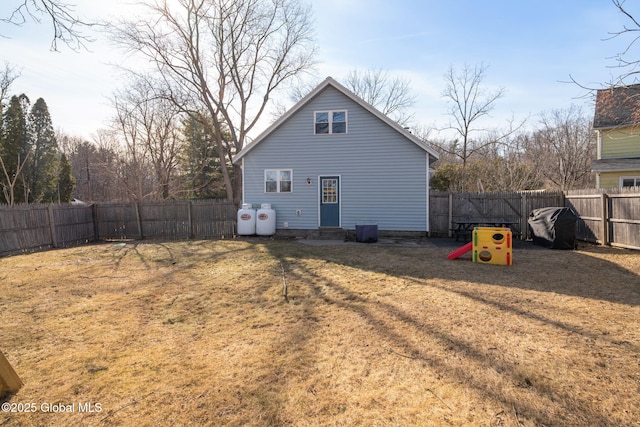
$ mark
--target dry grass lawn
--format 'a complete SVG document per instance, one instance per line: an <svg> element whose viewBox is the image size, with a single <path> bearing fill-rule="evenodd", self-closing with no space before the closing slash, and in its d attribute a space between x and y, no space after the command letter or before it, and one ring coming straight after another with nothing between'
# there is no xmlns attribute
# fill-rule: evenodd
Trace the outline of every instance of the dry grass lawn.
<svg viewBox="0 0 640 427"><path fill-rule="evenodd" d="M445 259L451 247L307 246L293 241L250 240L106 243L0 259L0 347L26 385L19 392L1 399L0 426L431 426L640 426L640 252L583 245L578 252L515 248L513 267L472 264L469 255L453 262ZM283 296L283 276L288 288L288 302Z"/></svg>

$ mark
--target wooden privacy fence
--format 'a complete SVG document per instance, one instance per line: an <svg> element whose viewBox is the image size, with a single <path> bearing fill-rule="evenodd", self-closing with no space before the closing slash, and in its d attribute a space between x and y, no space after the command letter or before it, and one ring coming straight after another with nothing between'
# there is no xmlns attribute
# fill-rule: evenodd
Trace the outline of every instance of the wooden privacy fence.
<svg viewBox="0 0 640 427"><path fill-rule="evenodd" d="M67 204L0 206L0 256L80 244L101 239L137 239L152 238L165 239L218 238L233 237L236 229L236 205L231 202L215 200L187 201L109 203L89 205L73 205Z"/></svg>
<svg viewBox="0 0 640 427"><path fill-rule="evenodd" d="M576 238L583 241L640 250L640 187L618 189L602 189L572 190L565 192L518 192L496 193L464 193L430 192L430 230L433 235L450 235L451 223L469 218L489 220L501 219L506 222L514 222L513 231L523 239L530 238L527 220L530 213L535 209L547 207L571 207L579 217L576 226Z"/></svg>
<svg viewBox="0 0 640 427"><path fill-rule="evenodd" d="M216 200L198 200L194 201L177 201L130 203L107 203L95 205L97 229L97 238L104 239L141 239L148 238L171 239L197 239L233 237L236 232L236 220L237 206L231 202Z"/></svg>
<svg viewBox="0 0 640 427"><path fill-rule="evenodd" d="M54 204L48 205L33 204L9 207L0 205L0 256L57 247L61 247L79 244L94 240L95 236L93 210L91 206L69 205L60 205Z"/></svg>
<svg viewBox="0 0 640 427"><path fill-rule="evenodd" d="M0 256L50 248L70 246L101 239L197 239L234 237L237 229L236 219L237 207L234 203L218 200L102 203L91 205L38 205L0 206ZM532 210L547 207L572 207L579 217L576 233L576 239L597 243L640 250L640 189L587 190L559 192L462 193L430 192L430 233L435 236L448 236L453 222L470 218L512 223L515 235L523 239L529 238L527 220Z"/></svg>
<svg viewBox="0 0 640 427"><path fill-rule="evenodd" d="M566 206L573 208L578 214L580 218L577 225L577 238L589 242L640 250L640 189L636 187L631 188L595 190L570 190L565 196Z"/></svg>
<svg viewBox="0 0 640 427"><path fill-rule="evenodd" d="M564 206L564 196L562 192L507 192L485 193L462 193L434 192L430 193L430 230L433 235L450 235L451 223L472 219L490 222L501 222L514 223L512 229L515 235L526 238L528 230L527 223L528 216L532 210L544 207Z"/></svg>

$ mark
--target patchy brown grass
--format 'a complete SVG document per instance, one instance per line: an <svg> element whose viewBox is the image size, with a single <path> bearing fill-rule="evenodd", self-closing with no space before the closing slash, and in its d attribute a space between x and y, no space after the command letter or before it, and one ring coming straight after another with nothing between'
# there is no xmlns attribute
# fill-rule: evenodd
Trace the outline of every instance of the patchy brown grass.
<svg viewBox="0 0 640 427"><path fill-rule="evenodd" d="M17 410L20 404L34 404L35 413L0 412L0 426L148 426L159 425L300 426L352 426L447 425L526 426L543 425L640 426L640 252L586 246L577 251L514 250L514 266L476 265L469 258L447 261L448 247L411 248L360 246L311 247L294 242L257 240L158 242L95 245L0 259L0 347L26 385L17 393L0 400ZM44 412L49 404L71 405L72 412ZM86 403L99 403L100 412L86 412ZM283 298L283 268L288 286L288 302Z"/></svg>

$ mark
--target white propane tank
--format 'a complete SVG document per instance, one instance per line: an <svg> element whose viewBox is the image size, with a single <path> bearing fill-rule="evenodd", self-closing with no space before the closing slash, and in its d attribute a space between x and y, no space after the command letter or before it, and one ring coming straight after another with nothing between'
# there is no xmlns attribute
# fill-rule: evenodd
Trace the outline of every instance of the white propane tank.
<svg viewBox="0 0 640 427"><path fill-rule="evenodd" d="M275 234L276 230L276 214L275 210L271 209L271 204L267 203L262 203L260 209L258 209L256 217L256 234L263 236L269 236Z"/></svg>
<svg viewBox="0 0 640 427"><path fill-rule="evenodd" d="M242 208L238 211L237 218L237 223L238 235L252 235L256 234L256 211L253 209L251 204L243 203Z"/></svg>

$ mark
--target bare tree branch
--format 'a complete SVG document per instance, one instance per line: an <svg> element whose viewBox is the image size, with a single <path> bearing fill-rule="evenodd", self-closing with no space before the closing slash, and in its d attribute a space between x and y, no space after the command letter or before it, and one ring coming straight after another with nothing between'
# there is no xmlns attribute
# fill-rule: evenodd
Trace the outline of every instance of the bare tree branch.
<svg viewBox="0 0 640 427"><path fill-rule="evenodd" d="M355 69L350 71L346 78L346 85L349 89L368 103L379 109L382 113L390 117L402 126L406 126L413 117L408 111L416 102L416 96L412 94L409 80L398 77L393 78L386 72L380 69L375 69L361 70Z"/></svg>
<svg viewBox="0 0 640 427"><path fill-rule="evenodd" d="M482 85L487 67L481 64L472 68L466 64L459 72L451 66L444 77L446 85L442 95L449 100L449 115L454 122L444 129L452 130L459 135L460 140L455 140L452 145L451 152L460 158L465 166L472 149L473 142L472 138L475 133L488 131L488 129L477 127L478 121L489 114L493 109L497 101L505 95L505 88L499 88L489 93Z"/></svg>
<svg viewBox="0 0 640 427"><path fill-rule="evenodd" d="M22 26L28 21L32 21L37 23L41 23L43 18L50 21L50 24L53 30L53 35L50 48L54 51L58 51L58 42L62 42L73 50L87 49L87 44L94 40L81 31L84 29L98 24L88 22L82 19L75 14L75 6L64 1L56 0L22 0L16 6L12 13L7 17L0 18L1 22L18 26Z"/></svg>
<svg viewBox="0 0 640 427"><path fill-rule="evenodd" d="M606 88L621 87L637 83L640 72L640 58L629 58L640 39L640 22L628 10L625 6L626 0L611 0L614 7L628 19L628 24L623 25L622 29L615 31L609 31L609 36L602 40L605 41L630 36L631 38L623 50L607 58L615 61L615 63L607 68L620 70L620 73L612 78L610 82L603 82L586 84L578 82L572 75L569 75L569 83L572 83L587 91L586 96L593 96L597 90Z"/></svg>
<svg viewBox="0 0 640 427"><path fill-rule="evenodd" d="M23 170L26 164L29 157L30 151L28 151L25 156L24 160L21 162L19 154L17 160L17 168L15 174L11 177L1 156L0 157L0 165L4 174L6 182L3 186L3 193L7 202L8 206L13 206L15 202L15 188L16 184L21 176Z"/></svg>

